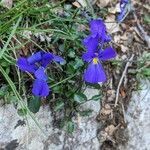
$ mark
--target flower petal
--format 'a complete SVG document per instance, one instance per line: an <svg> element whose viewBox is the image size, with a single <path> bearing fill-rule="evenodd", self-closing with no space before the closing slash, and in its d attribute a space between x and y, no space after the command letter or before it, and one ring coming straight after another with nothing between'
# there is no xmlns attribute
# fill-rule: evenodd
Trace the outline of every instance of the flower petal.
<svg viewBox="0 0 150 150"><path fill-rule="evenodd" d="M48 64L52 61L53 57L53 54L49 53L44 53L42 56L42 58L41 63L42 67L46 68Z"/></svg>
<svg viewBox="0 0 150 150"><path fill-rule="evenodd" d="M88 66L88 67L85 71L84 76L84 80L87 82L92 83L105 82L106 80L106 76L103 68L101 64L100 63L96 64L92 64L94 63L92 61Z"/></svg>
<svg viewBox="0 0 150 150"><path fill-rule="evenodd" d="M41 61L42 57L42 51L38 51L40 52L35 53L27 59L30 64L33 64L37 62Z"/></svg>
<svg viewBox="0 0 150 150"><path fill-rule="evenodd" d="M17 60L17 64L20 70L21 69L23 71L27 71L33 73L36 71L37 67L34 65L29 64L26 58L22 57L21 57Z"/></svg>
<svg viewBox="0 0 150 150"><path fill-rule="evenodd" d="M99 59L102 60L108 60L116 57L117 53L116 52L112 47L109 47L104 50L99 52Z"/></svg>
<svg viewBox="0 0 150 150"><path fill-rule="evenodd" d="M87 52L82 55L82 59L86 62L90 62L93 58L95 56L94 53Z"/></svg>
<svg viewBox="0 0 150 150"><path fill-rule="evenodd" d="M42 67L40 67L34 74L36 78L42 80L46 81L48 78L44 71L44 68Z"/></svg>
<svg viewBox="0 0 150 150"><path fill-rule="evenodd" d="M94 35L89 35L88 37L83 40L83 43L86 48L88 52L93 52L94 54L97 49L98 45L98 39L99 41L98 36L99 35L93 36Z"/></svg>
<svg viewBox="0 0 150 150"><path fill-rule="evenodd" d="M61 64L64 64L65 62L65 61L62 57L55 55L53 55L53 61L57 62Z"/></svg>
<svg viewBox="0 0 150 150"><path fill-rule="evenodd" d="M127 7L126 7L129 2L129 0L121 0L120 3L120 11L121 9L119 16L118 14L117 20L118 22L122 22L128 10L127 11Z"/></svg>
<svg viewBox="0 0 150 150"><path fill-rule="evenodd" d="M126 12L125 8L124 11L123 9L117 17L117 21L119 22L122 22L126 13Z"/></svg>
<svg viewBox="0 0 150 150"><path fill-rule="evenodd" d="M111 36L106 34L106 33L107 32L103 33L102 38L102 42L110 42L112 40Z"/></svg>
<svg viewBox="0 0 150 150"><path fill-rule="evenodd" d="M45 83L47 82L42 80L36 79L33 84L32 93L36 96L43 97L48 96L49 92L50 91L47 83Z"/></svg>
<svg viewBox="0 0 150 150"><path fill-rule="evenodd" d="M97 32L99 36L101 36L103 31L106 32L106 27L104 23L101 19L95 19L97 20L92 20L90 23L90 30L92 34L97 34Z"/></svg>

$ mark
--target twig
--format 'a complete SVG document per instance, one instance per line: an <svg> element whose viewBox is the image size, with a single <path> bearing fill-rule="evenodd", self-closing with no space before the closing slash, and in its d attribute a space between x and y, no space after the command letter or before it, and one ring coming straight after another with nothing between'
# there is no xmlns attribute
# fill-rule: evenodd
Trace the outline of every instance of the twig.
<svg viewBox="0 0 150 150"><path fill-rule="evenodd" d="M146 32L145 32L143 28L140 24L136 14L134 10L133 13L133 14L137 24L138 30L139 28L139 33L141 33L141 37L142 35L144 42L145 40L148 46L149 49L150 47L150 36L148 36Z"/></svg>
<svg viewBox="0 0 150 150"><path fill-rule="evenodd" d="M126 59L124 60L111 60L110 62L124 63L130 62L135 63L146 63L147 61L147 64L150 60L150 59L147 59L143 60L145 59L141 60L133 60L131 61ZM149 64L148 65L149 67Z"/></svg>
<svg viewBox="0 0 150 150"><path fill-rule="evenodd" d="M126 74L128 68L131 63L132 59L133 61L134 55L133 53L131 57L129 60L129 63L128 61L123 72L120 80L117 88L116 96L115 103L115 107L116 107L118 102L119 94L120 87Z"/></svg>
<svg viewBox="0 0 150 150"><path fill-rule="evenodd" d="M138 1L135 1L133 2L143 7L149 11L150 11L150 8L148 4L144 5L144 4Z"/></svg>
<svg viewBox="0 0 150 150"><path fill-rule="evenodd" d="M126 119L125 110L123 102L121 103L122 107L123 114L124 120L124 122L127 123Z"/></svg>

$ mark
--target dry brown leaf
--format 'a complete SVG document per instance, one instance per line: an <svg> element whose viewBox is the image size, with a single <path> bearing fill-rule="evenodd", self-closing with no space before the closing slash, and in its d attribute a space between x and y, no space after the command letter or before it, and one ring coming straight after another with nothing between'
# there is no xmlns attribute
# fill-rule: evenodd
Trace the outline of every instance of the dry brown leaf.
<svg viewBox="0 0 150 150"><path fill-rule="evenodd" d="M128 51L128 47L127 47L122 44L119 46L121 47L121 51L124 53Z"/></svg>
<svg viewBox="0 0 150 150"><path fill-rule="evenodd" d="M113 14L117 14L115 13L120 12L120 4L119 3L114 7L108 8L108 12L112 13Z"/></svg>
<svg viewBox="0 0 150 150"><path fill-rule="evenodd" d="M115 142L115 140L113 138L114 131L118 128L113 125L108 125L110 126L107 126L104 130L100 132L100 142L105 142L103 141L109 140L113 142L114 144Z"/></svg>
<svg viewBox="0 0 150 150"><path fill-rule="evenodd" d="M110 105L106 104L101 110L101 114L106 115L110 115L112 113L112 109L111 109Z"/></svg>
<svg viewBox="0 0 150 150"><path fill-rule="evenodd" d="M71 4L78 8L82 7L81 6L79 3L79 2L76 1Z"/></svg>
<svg viewBox="0 0 150 150"><path fill-rule="evenodd" d="M125 98L126 96L125 90L122 88L121 87L120 91L122 98Z"/></svg>
<svg viewBox="0 0 150 150"><path fill-rule="evenodd" d="M107 93L107 94L111 95L111 96L115 94L115 90L111 89L112 90L108 90Z"/></svg>
<svg viewBox="0 0 150 150"><path fill-rule="evenodd" d="M84 7L88 7L90 5L94 5L95 4L97 0L88 0L89 2L89 3L88 5L87 0L77 0L71 4L73 4L73 5L79 8L79 6L82 7L80 6Z"/></svg>
<svg viewBox="0 0 150 150"><path fill-rule="evenodd" d="M10 9L11 9L13 4L13 0L2 0L1 3L2 6L7 8Z"/></svg>
<svg viewBox="0 0 150 150"><path fill-rule="evenodd" d="M24 35L22 36L28 37L26 38L31 39L32 32L27 30L24 30L22 34Z"/></svg>
<svg viewBox="0 0 150 150"><path fill-rule="evenodd" d="M115 15L110 15L108 16L107 16L105 21L106 27L108 31L110 34L115 33L121 30L120 29L118 22L117 24L115 17L116 19Z"/></svg>
<svg viewBox="0 0 150 150"><path fill-rule="evenodd" d="M80 3L82 7L87 7L87 5L86 0L78 0L76 1Z"/></svg>
<svg viewBox="0 0 150 150"><path fill-rule="evenodd" d="M103 8L107 6L110 2L111 1L113 0L97 0L96 4L97 4L98 7Z"/></svg>
<svg viewBox="0 0 150 150"><path fill-rule="evenodd" d="M82 32L86 30L86 26L82 24L80 24L79 26L78 24L77 31Z"/></svg>
<svg viewBox="0 0 150 150"><path fill-rule="evenodd" d="M100 142L102 143L107 140L107 133L105 131L101 131L100 134Z"/></svg>
<svg viewBox="0 0 150 150"><path fill-rule="evenodd" d="M117 128L113 125L110 125L105 128L105 133L106 131L107 135L111 137L116 129Z"/></svg>
<svg viewBox="0 0 150 150"><path fill-rule="evenodd" d="M121 36L117 34L118 35L114 35L114 42L116 43L120 43Z"/></svg>
<svg viewBox="0 0 150 150"><path fill-rule="evenodd" d="M121 56L121 60L126 60L127 59L127 55L126 54Z"/></svg>
<svg viewBox="0 0 150 150"><path fill-rule="evenodd" d="M127 32L126 32L121 36L121 40L126 41L128 40Z"/></svg>

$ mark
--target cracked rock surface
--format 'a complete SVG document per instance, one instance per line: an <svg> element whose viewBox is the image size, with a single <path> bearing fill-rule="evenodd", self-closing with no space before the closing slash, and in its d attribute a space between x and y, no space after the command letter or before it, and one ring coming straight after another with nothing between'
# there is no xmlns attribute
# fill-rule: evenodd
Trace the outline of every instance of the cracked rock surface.
<svg viewBox="0 0 150 150"><path fill-rule="evenodd" d="M126 115L126 119L128 124L127 128L125 132L125 136L126 134L128 138L128 142L123 146L120 146L120 150L149 150L150 148L150 82L148 81L143 81L145 80L141 81L141 90L136 91L132 93L132 96L131 101L129 104L128 109Z"/></svg>
<svg viewBox="0 0 150 150"><path fill-rule="evenodd" d="M76 128L73 134L72 135L68 134L64 131L53 127L52 123L53 119L51 112L48 106L41 108L39 112L35 115L41 127L46 134L45 136L29 116L28 117L28 122L25 122L22 117L21 117L17 114L16 110L13 105L10 104L3 106L0 107L0 150L98 150L99 148L99 142L96 136L98 127L98 124L95 119L100 109L100 106L99 101L87 101L82 107L83 109L87 109L89 108L93 110L92 114L88 117L79 117L74 120L76 124ZM88 89L85 91L88 98L90 98L94 95L98 93L98 90Z"/></svg>
<svg viewBox="0 0 150 150"><path fill-rule="evenodd" d="M39 112L35 116L39 123L46 134L45 136L29 116L28 116L28 122L25 122L22 117L18 116L17 112L13 105L9 104L4 106L0 106L0 150L99 150L100 145L98 140L96 136L97 136L97 131L100 127L100 123L97 123L95 119L100 109L100 105L98 101L87 101L82 107L84 110L89 108L94 110L91 115L87 117L80 117L73 119L76 124L76 129L72 135L68 134L64 131L57 128L53 127L53 119L52 114L48 106L41 108ZM120 145L119 148L121 150L150 150L150 83L147 81L141 81L141 90L133 92L131 100L129 104L128 109L125 115L128 126L126 130L125 129L125 134L128 138L128 142L123 145ZM91 89L87 89L86 92L87 97L89 98L98 93L98 91Z"/></svg>

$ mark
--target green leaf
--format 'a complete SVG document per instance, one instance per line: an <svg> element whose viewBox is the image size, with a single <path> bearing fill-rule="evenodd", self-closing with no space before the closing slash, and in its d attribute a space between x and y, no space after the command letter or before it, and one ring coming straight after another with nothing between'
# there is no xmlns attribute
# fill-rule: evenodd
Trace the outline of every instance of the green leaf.
<svg viewBox="0 0 150 150"><path fill-rule="evenodd" d="M39 97L34 97L28 101L28 107L31 112L36 113L39 111L41 105L41 101Z"/></svg>
<svg viewBox="0 0 150 150"><path fill-rule="evenodd" d="M74 51L70 51L68 55L70 58L75 58L75 52Z"/></svg>
<svg viewBox="0 0 150 150"><path fill-rule="evenodd" d="M27 109L25 108L20 108L22 109L18 109L17 112L19 116L23 116L27 115Z"/></svg>
<svg viewBox="0 0 150 150"><path fill-rule="evenodd" d="M5 61L3 61L2 63L1 61L1 66L5 67L9 66L9 63Z"/></svg>
<svg viewBox="0 0 150 150"><path fill-rule="evenodd" d="M64 52L64 44L60 44L59 46L59 50L62 52Z"/></svg>
<svg viewBox="0 0 150 150"><path fill-rule="evenodd" d="M74 123L72 121L68 121L67 124L67 132L71 134L71 132L72 134L75 128L75 126Z"/></svg>
<svg viewBox="0 0 150 150"><path fill-rule="evenodd" d="M74 69L77 69L85 64L83 62L82 60L83 59L76 58L75 60L74 67L73 65Z"/></svg>
<svg viewBox="0 0 150 150"><path fill-rule="evenodd" d="M88 110L81 111L78 113L82 116L90 116L93 111L92 109L86 109Z"/></svg>
<svg viewBox="0 0 150 150"><path fill-rule="evenodd" d="M101 99L101 95L99 93L98 95L94 95L90 100L99 101Z"/></svg>
<svg viewBox="0 0 150 150"><path fill-rule="evenodd" d="M147 13L145 16L144 14L144 22L148 24L150 24L150 17Z"/></svg>
<svg viewBox="0 0 150 150"><path fill-rule="evenodd" d="M99 84L96 84L86 83L88 86L89 87L96 89L100 90L99 89L101 88Z"/></svg>
<svg viewBox="0 0 150 150"><path fill-rule="evenodd" d="M17 103L17 97L14 95L11 94L7 97L8 101L8 102Z"/></svg>
<svg viewBox="0 0 150 150"><path fill-rule="evenodd" d="M9 74L10 72L10 68L8 66L6 69L6 73Z"/></svg>
<svg viewBox="0 0 150 150"><path fill-rule="evenodd" d="M77 103L82 103L88 100L87 99L87 98L85 94L81 93L75 93L74 96L74 101L79 102Z"/></svg>
<svg viewBox="0 0 150 150"><path fill-rule="evenodd" d="M142 69L141 73L145 76L150 76L150 68L146 68Z"/></svg>
<svg viewBox="0 0 150 150"><path fill-rule="evenodd" d="M67 63L67 73L70 74L74 74L75 73L74 64L72 60L71 62Z"/></svg>
<svg viewBox="0 0 150 150"><path fill-rule="evenodd" d="M64 102L61 100L59 100L56 104L55 108L54 106L54 111L57 111L63 109L64 105Z"/></svg>
<svg viewBox="0 0 150 150"><path fill-rule="evenodd" d="M62 87L58 85L58 86L53 87L53 93L58 93L59 95L60 91L61 93Z"/></svg>
<svg viewBox="0 0 150 150"><path fill-rule="evenodd" d="M8 92L8 86L4 85L2 85L2 87L0 89L0 97L5 96Z"/></svg>

